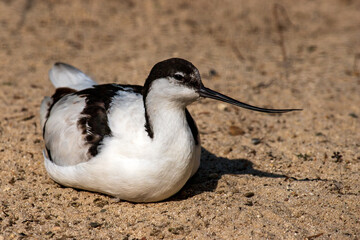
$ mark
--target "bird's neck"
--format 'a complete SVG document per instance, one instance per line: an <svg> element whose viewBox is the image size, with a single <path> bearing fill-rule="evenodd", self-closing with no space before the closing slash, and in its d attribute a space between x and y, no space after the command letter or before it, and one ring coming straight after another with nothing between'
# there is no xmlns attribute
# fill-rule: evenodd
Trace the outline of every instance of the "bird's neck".
<svg viewBox="0 0 360 240"><path fill-rule="evenodd" d="M177 138L187 134L186 130L188 129L185 110L186 104L180 102L174 101L158 98L149 94L146 98L144 102L145 106L145 113L146 123L145 127L149 137L156 141L160 140L163 141L170 141L169 144Z"/></svg>

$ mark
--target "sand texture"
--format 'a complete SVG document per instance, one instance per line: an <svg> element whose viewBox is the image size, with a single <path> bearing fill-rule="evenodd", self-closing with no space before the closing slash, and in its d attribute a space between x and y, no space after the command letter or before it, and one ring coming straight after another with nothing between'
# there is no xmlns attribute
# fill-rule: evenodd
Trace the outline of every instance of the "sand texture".
<svg viewBox="0 0 360 240"><path fill-rule="evenodd" d="M2 0L0 6L0 239L348 239L359 239L360 233L360 0L288 1L210 1L204 0L190 1L80 1ZM269 115L238 108L212 100L202 100L188 107L198 126L202 141L202 163L199 171L178 194L160 203L136 204L123 201L117 202L111 197L95 193L62 187L50 179L44 168L42 152L44 145L39 120L39 108L42 97L51 95L54 91L47 74L53 63L60 61L74 65L93 77L100 83L143 84L154 63L172 57L182 57L192 62L200 70L204 84L208 87L252 105L277 108L303 108L303 112Z"/></svg>

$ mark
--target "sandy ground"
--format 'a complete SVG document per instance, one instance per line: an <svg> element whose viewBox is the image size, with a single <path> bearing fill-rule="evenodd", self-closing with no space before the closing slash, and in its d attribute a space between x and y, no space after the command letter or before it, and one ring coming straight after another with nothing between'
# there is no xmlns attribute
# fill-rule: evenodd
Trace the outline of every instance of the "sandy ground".
<svg viewBox="0 0 360 240"><path fill-rule="evenodd" d="M2 0L0 7L0 239L226 239L359 239L360 233L360 37L360 1L350 0L296 1L130 1L20 1ZM282 108L303 108L305 111L279 115L267 115L237 108L210 100L202 100L189 108L200 129L203 147L202 164L198 174L175 196L161 203L140 204L117 202L112 198L104 195L62 187L51 180L44 169L42 151L44 145L39 124L39 106L43 96L52 94L54 90L46 74L54 62L61 61L75 65L102 83L108 82L142 84L155 62L176 56L187 59L199 68L205 85L245 102L259 106Z"/></svg>

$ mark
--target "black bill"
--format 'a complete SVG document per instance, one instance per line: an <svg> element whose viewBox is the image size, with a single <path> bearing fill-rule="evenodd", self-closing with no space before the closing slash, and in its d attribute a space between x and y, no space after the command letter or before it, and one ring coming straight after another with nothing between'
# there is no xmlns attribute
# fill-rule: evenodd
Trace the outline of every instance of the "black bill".
<svg viewBox="0 0 360 240"><path fill-rule="evenodd" d="M228 103L244 108L255 111L270 113L283 113L293 111L300 111L303 109L271 109L261 108L249 105L250 104L243 103L229 97L217 92L203 86L202 86L199 91L200 96L203 97L210 98Z"/></svg>

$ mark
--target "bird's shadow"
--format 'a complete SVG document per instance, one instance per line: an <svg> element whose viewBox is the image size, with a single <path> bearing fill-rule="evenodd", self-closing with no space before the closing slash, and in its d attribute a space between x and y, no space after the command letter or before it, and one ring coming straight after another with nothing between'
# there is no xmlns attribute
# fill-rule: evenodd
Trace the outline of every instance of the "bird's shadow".
<svg viewBox="0 0 360 240"><path fill-rule="evenodd" d="M215 190L217 186L218 182L222 176L226 174L237 175L249 175L262 177L269 178L282 178L285 180L291 179L297 181L311 181L322 180L320 179L311 179L307 178L303 179L299 179L282 174L271 173L259 170L253 168L253 163L247 159L230 159L222 157L219 157L202 147L201 158L201 163L200 167L198 171L186 184L180 191L168 200L176 201L186 199L205 192L211 192Z"/></svg>

